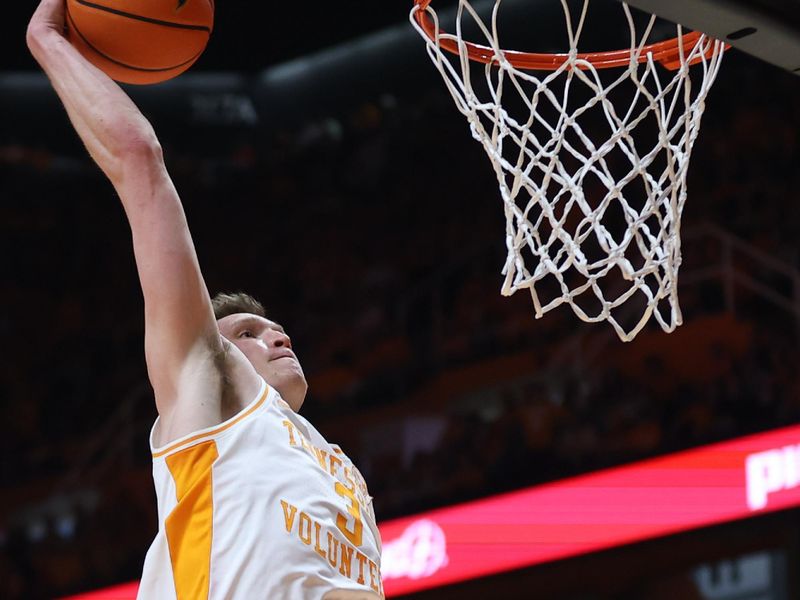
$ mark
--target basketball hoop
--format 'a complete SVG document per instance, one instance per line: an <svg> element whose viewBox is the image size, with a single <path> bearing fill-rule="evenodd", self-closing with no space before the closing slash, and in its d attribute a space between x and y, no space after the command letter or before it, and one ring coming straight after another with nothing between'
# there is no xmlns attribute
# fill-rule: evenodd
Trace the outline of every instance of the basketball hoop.
<svg viewBox="0 0 800 600"><path fill-rule="evenodd" d="M561 0L570 46L568 52L560 54L520 52L501 49L497 21L501 0L495 0L488 26L468 0L459 0L454 35L444 32L430 0L416 0L409 19L426 42L428 52L461 113L467 117L473 137L482 144L495 169L505 210L507 255L502 293L507 296L522 288L530 290L537 318L566 302L584 322L609 321L621 339L630 342L653 316L665 332L674 330L682 321L677 294L677 281L680 264L680 220L685 201L688 164L705 105L705 99L719 69L726 45L699 32L686 32L677 24L675 39L648 43L657 17L652 16L640 34L627 3L621 5L630 33L630 48L607 52L577 52L590 0L584 0L579 18L574 21L566 0ZM463 38L463 20L471 18L485 40L485 46ZM482 77L472 77L481 67Z"/></svg>

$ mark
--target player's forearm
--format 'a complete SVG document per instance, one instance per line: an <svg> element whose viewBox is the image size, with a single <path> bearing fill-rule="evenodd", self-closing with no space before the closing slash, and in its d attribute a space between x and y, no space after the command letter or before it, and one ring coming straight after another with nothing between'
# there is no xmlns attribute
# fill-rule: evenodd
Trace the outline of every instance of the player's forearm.
<svg viewBox="0 0 800 600"><path fill-rule="evenodd" d="M106 75L82 58L64 37L51 30L35 31L28 32L28 44L33 55L45 71L68 113L70 119L90 154L116 187L122 184L127 168L133 163L158 169L162 160L157 139L150 124L124 92Z"/></svg>

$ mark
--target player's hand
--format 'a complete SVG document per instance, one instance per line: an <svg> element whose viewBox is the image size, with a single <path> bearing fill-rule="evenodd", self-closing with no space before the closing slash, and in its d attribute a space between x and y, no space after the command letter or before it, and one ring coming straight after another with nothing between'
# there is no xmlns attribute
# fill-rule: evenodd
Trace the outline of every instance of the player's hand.
<svg viewBox="0 0 800 600"><path fill-rule="evenodd" d="M46 36L55 34L63 37L65 29L65 0L41 0L29 23L27 31L27 40L28 44L32 49L32 44Z"/></svg>

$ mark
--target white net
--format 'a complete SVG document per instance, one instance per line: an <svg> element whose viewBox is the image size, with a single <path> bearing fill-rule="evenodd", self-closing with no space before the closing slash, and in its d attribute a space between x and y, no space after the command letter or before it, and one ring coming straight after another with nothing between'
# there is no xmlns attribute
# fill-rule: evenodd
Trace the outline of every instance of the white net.
<svg viewBox="0 0 800 600"><path fill-rule="evenodd" d="M442 31L435 11L425 2L411 10L411 21L426 41L428 52L461 113L467 117L473 138L482 143L496 171L505 212L507 256L502 293L507 296L523 288L530 289L537 318L565 303L585 322L609 321L622 340L631 341L653 316L666 332L682 323L677 294L678 271L681 263L680 220L686 197L686 179L691 152L698 133L706 96L719 68L725 45L701 34L687 46L681 26L677 26L678 44L674 70L663 68L646 46L654 28L655 16L640 27L626 4L621 7L630 32L630 59L625 52L624 66L602 71L577 53L590 0L585 0L574 19L566 0L561 0L571 49L562 64L551 71L526 71L512 65L498 38L498 17L501 0L496 0L487 25L467 0L459 0L453 35ZM467 43L461 34L468 27L480 31L488 62L481 64L469 59ZM427 34L418 20L420 10L426 12L433 26ZM457 44L457 55L442 48L447 42Z"/></svg>

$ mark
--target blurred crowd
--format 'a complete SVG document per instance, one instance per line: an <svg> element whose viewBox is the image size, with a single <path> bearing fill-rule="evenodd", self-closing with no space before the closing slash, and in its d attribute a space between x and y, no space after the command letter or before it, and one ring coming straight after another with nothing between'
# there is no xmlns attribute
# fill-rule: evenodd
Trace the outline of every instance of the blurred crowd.
<svg viewBox="0 0 800 600"><path fill-rule="evenodd" d="M245 290L262 299L272 317L286 327L309 378L310 394L303 414L355 459L370 485L379 520L796 422L800 419L798 315L739 285L731 295L721 271L692 281L680 291L686 324L669 337L652 328L624 347L607 326L582 324L565 308L536 321L527 294L501 298L505 226L493 171L444 92L436 90L412 100L384 97L355 107L347 114L307 123L295 130L229 137L217 130L198 149L180 138L163 140L169 167L181 194L211 292ZM111 188L81 153L66 155L0 139L0 178L3 198L0 330L10 351L0 367L0 410L4 421L0 537L0 597L45 597L136 578L155 527L155 501L149 477L148 430L155 416L143 361L142 307L127 225ZM685 223L712 222L743 243L796 271L800 266L798 183L800 89L795 78L745 65L724 72L712 95L692 166ZM685 245L685 276L722 260L716 240L703 237ZM734 263L737 269L759 273L762 265L751 257ZM766 276L760 280L785 295L787 283Z"/></svg>

